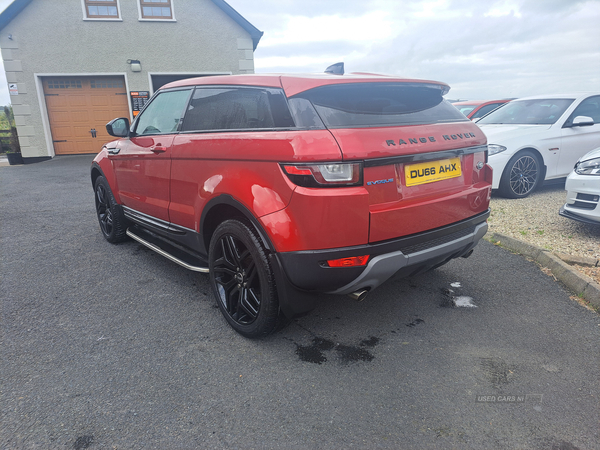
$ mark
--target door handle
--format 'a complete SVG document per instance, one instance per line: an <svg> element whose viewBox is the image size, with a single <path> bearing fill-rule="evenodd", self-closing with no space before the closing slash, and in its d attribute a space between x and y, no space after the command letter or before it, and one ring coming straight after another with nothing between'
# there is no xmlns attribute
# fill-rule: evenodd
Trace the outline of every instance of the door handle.
<svg viewBox="0 0 600 450"><path fill-rule="evenodd" d="M157 146L151 147L151 151L155 153L161 153L166 151L167 149L167 147L162 146L159 144L155 145Z"/></svg>
<svg viewBox="0 0 600 450"><path fill-rule="evenodd" d="M92 138L96 138L96 136L97 132L95 128L92 128L90 131L91 135L92 133Z"/></svg>

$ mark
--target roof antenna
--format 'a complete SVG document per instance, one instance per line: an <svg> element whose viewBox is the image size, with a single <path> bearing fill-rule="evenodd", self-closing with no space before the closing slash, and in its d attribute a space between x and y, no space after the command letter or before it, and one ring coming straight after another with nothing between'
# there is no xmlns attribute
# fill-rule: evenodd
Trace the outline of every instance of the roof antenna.
<svg viewBox="0 0 600 450"><path fill-rule="evenodd" d="M344 65L343 61L338 63L334 64L326 68L325 73L327 73L337 75L343 75L344 73Z"/></svg>

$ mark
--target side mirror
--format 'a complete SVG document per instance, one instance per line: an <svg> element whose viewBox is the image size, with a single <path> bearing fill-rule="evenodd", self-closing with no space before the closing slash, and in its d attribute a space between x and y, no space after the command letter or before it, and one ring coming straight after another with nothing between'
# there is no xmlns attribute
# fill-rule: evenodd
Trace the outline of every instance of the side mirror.
<svg viewBox="0 0 600 450"><path fill-rule="evenodd" d="M594 125L594 121L593 118L586 116L578 116L573 119L572 125L573 127L586 126L590 126Z"/></svg>
<svg viewBox="0 0 600 450"><path fill-rule="evenodd" d="M129 128L130 126L128 118L118 118L113 120L106 124L106 129L108 133L112 136L117 137L129 137Z"/></svg>

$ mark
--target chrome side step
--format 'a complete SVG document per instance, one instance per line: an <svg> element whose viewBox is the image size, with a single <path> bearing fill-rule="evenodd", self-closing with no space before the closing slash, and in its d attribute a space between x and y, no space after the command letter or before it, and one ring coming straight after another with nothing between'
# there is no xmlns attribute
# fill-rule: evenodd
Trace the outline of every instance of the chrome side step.
<svg viewBox="0 0 600 450"><path fill-rule="evenodd" d="M164 257L172 261L189 270L202 273L209 273L208 267L204 267L206 262L188 253L181 250L165 241L162 240L149 233L145 232L137 227L131 227L127 229L126 234L133 239Z"/></svg>

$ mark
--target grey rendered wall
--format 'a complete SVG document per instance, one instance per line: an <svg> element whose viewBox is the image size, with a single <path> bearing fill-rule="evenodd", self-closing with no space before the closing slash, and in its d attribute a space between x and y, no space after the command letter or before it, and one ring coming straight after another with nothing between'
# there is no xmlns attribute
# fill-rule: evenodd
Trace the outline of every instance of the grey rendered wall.
<svg viewBox="0 0 600 450"><path fill-rule="evenodd" d="M128 90L151 90L148 73L192 73L196 74L231 73L252 73L254 68L251 36L210 0L172 0L175 21L139 21L138 0L119 0L121 21L91 21L83 19L84 13L81 0L34 0L0 32L0 44L8 82L17 84L19 94L11 96L23 157L30 158L54 156L41 82L43 75L108 74L124 74ZM128 59L141 60L142 71L137 73L131 71Z"/></svg>

